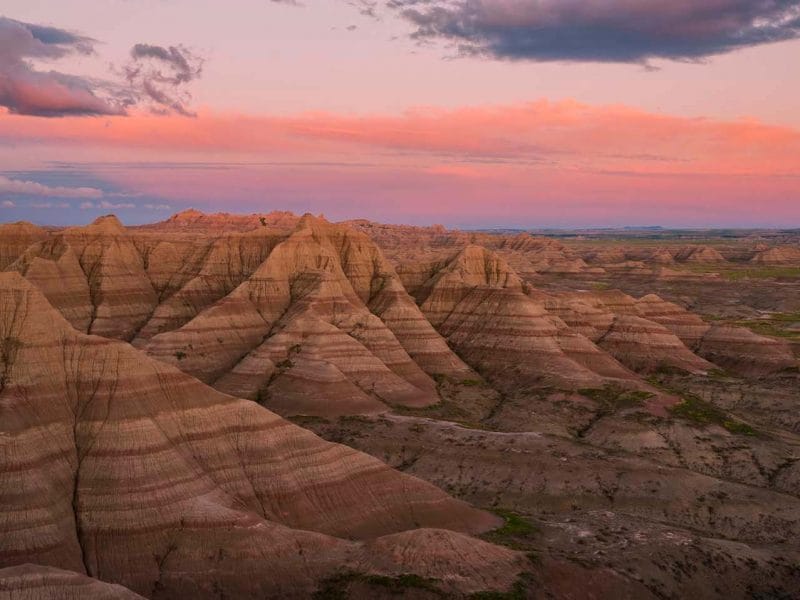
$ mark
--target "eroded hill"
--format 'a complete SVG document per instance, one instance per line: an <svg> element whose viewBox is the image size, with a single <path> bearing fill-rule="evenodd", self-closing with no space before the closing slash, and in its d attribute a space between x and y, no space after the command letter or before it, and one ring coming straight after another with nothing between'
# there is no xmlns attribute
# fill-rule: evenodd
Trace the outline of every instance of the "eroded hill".
<svg viewBox="0 0 800 600"><path fill-rule="evenodd" d="M367 598L410 574L412 598L512 589L532 597L581 595L574 580L587 580L614 597L699 597L791 594L798 575L797 524L800 520L800 382L791 339L691 310L682 293L735 282L694 270L789 264L795 254L780 247L757 247L750 254L698 244L594 249L525 234L507 235L379 225L364 221L339 224L284 212L243 217L187 211L156 225L128 229L112 216L85 227L49 231L22 224L0 227L2 368L0 385L6 536L0 536L0 588L35 590L63 580L101 598L123 593L96 580L120 584L147 598L179 594L302 597L325 589Z"/></svg>

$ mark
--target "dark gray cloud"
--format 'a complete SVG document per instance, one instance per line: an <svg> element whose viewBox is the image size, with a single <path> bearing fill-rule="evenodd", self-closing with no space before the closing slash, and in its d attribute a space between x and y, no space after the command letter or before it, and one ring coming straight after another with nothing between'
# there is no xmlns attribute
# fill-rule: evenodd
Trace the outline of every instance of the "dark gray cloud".
<svg viewBox="0 0 800 600"><path fill-rule="evenodd" d="M193 115L187 107L191 97L185 87L201 75L203 60L181 45L165 47L138 43L131 50L129 63L123 68L124 83L37 69L32 62L53 61L77 55L93 55L96 41L91 38L59 28L26 23L0 16L0 104L15 114L49 117L77 115L125 115L128 108L139 104L149 106L154 112Z"/></svg>
<svg viewBox="0 0 800 600"><path fill-rule="evenodd" d="M30 60L55 60L74 54L85 55L92 54L95 40L58 28L28 24L0 16L0 106L6 106L12 113L41 116L90 115L105 115L122 114L129 101L123 94L117 96L110 84L54 71L40 71L33 67Z"/></svg>
<svg viewBox="0 0 800 600"><path fill-rule="evenodd" d="M692 61L750 46L797 38L800 34L800 0L671 0L667 1L617 0L390 0L385 4L416 26L412 37L420 41L445 41L455 46L460 54L515 60L558 61L635 62L642 63L655 58Z"/></svg>
<svg viewBox="0 0 800 600"><path fill-rule="evenodd" d="M125 68L125 76L135 94L151 105L151 109L157 112L174 112L187 116L194 116L187 106L192 97L184 86L200 77L204 60L181 45L165 47L147 44L136 44L131 50L131 60Z"/></svg>
<svg viewBox="0 0 800 600"><path fill-rule="evenodd" d="M379 11L380 6L379 4L379 0L347 0L347 3L357 9L361 15L377 20L380 20ZM387 2L390 6L393 2Z"/></svg>

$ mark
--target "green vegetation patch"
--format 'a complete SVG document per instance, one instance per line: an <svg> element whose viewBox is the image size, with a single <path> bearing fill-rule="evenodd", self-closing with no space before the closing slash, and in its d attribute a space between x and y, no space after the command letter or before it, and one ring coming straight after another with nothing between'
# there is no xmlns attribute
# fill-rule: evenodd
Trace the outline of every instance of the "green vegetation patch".
<svg viewBox="0 0 800 600"><path fill-rule="evenodd" d="M732 433L740 435L753 436L757 436L757 431L749 425L745 423L729 419L724 421L722 425L727 430Z"/></svg>
<svg viewBox="0 0 800 600"><path fill-rule="evenodd" d="M323 581L318 590L311 596L315 600L345 600L349 598L348 587L353 583L360 583L385 589L391 593L399 595L411 589L418 589L427 591L443 598L447 596L437 585L436 579L424 578L415 574L404 574L394 577L348 571L337 575Z"/></svg>
<svg viewBox="0 0 800 600"><path fill-rule="evenodd" d="M629 390L612 384L607 385L602 388L583 388L578 390L578 393L600 404L607 412L615 412L622 409L635 407L640 405L646 400L654 396L652 393L641 390Z"/></svg>
<svg viewBox="0 0 800 600"><path fill-rule="evenodd" d="M480 537L486 541L499 545L505 546L514 550L529 552L532 562L534 556L536 556L533 538L539 531L536 525L517 513L506 509L493 509L493 512L504 520L503 525L492 531L484 533Z"/></svg>
<svg viewBox="0 0 800 600"><path fill-rule="evenodd" d="M694 394L683 393L681 402L670 409L671 413L675 416L702 426L714 424L722 427L732 433L740 435L754 436L759 433L750 426L732 418L724 411Z"/></svg>
<svg viewBox="0 0 800 600"><path fill-rule="evenodd" d="M792 312L788 313L776 313L770 314L758 319L745 319L732 322L732 324L745 327L756 333L769 336L783 338L793 341L800 341L800 329L793 329L792 327L800 322L800 312Z"/></svg>
<svg viewBox="0 0 800 600"><path fill-rule="evenodd" d="M492 533L503 536L526 536L536 532L536 527L520 515L511 511L496 508L493 512L504 519L504 524Z"/></svg>

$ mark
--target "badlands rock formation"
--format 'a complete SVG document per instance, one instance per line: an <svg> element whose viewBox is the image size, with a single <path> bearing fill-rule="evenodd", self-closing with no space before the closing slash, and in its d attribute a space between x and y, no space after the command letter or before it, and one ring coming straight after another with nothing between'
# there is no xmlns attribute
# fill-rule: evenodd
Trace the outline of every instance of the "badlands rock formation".
<svg viewBox="0 0 800 600"><path fill-rule="evenodd" d="M441 226L423 227L399 226L389 226L362 220L348 222L348 225L366 233L380 246L392 262L403 270L412 269L421 262L446 260L454 253L470 245L479 245L494 251L508 262L516 272L525 276L533 276L537 273L598 273L598 269L589 267L584 260L558 241L525 233L513 235L498 235L480 232L465 232L448 230Z"/></svg>
<svg viewBox="0 0 800 600"><path fill-rule="evenodd" d="M700 317L689 312L675 304L664 301L654 294L645 296L636 303L637 311L643 316L662 325L671 331L697 354L717 365L734 373L755 376L771 373L794 367L798 364L790 346L786 341L757 334L743 327L704 322Z"/></svg>
<svg viewBox="0 0 800 600"><path fill-rule="evenodd" d="M750 259L750 263L758 264L773 265L796 264L800 264L800 248L792 246L782 246L769 248L758 252Z"/></svg>
<svg viewBox="0 0 800 600"><path fill-rule="evenodd" d="M621 295L630 300L630 306L620 301L620 295L597 293L542 294L542 300L547 310L557 315L573 329L585 335L628 367L638 372L650 372L666 367L672 367L691 372L703 372L713 368L711 364L693 353L674 332L658 322L639 315L633 298Z"/></svg>
<svg viewBox="0 0 800 600"><path fill-rule="evenodd" d="M453 499L428 483L393 471L381 462L343 446L327 443L252 403L221 394L174 368L148 358L127 344L77 332L47 302L44 296L17 273L0 274L0 373L0 419L4 452L0 453L0 566L39 564L35 570L20 567L4 577L2 586L19 585L25 589L43 588L60 579L76 586L89 585L81 577L54 571L50 567L113 582L148 597L215 597L221 592L238 597L305 597L325 577L348 565L364 572L433 574L427 555L435 551L438 574L461 574L447 583L459 591L476 591L486 582L508 587L524 561L512 551L487 547L476 565L459 548L471 545L452 530L379 537L428 525L476 533L496 525L497 519ZM105 590L87 590L98 597L127 597L116 588ZM377 539L366 544L330 536Z"/></svg>
<svg viewBox="0 0 800 600"><path fill-rule="evenodd" d="M638 242L562 242L526 234L475 233L359 222L335 225L316 217L277 212L240 216L187 211L158 224L127 229L112 216L75 229L43 229L19 223L0 231L0 479L0 597L309 597L316 591L359 598L382 597L411 582L407 597L462 597L485 590L528 590L546 597L580 597L590 581L608 597L791 597L796 581L800 481L797 361L786 338L701 318L686 308L713 297L733 322L755 306L791 325L796 305L789 280L767 287L718 278L707 288L703 264L717 259L693 240ZM739 249L715 240L729 261L715 270L753 269L751 240ZM505 515L506 527L471 538L501 521L447 495L443 490ZM334 444L283 420L265 407L313 428ZM666 271L676 252L675 279L655 276ZM783 291L778 306L762 290ZM516 550L535 553L535 566Z"/></svg>
<svg viewBox="0 0 800 600"><path fill-rule="evenodd" d="M674 257L675 260L680 262L701 263L715 263L726 262L724 256L717 250L708 246L700 245L698 246L691 246L685 247L679 250Z"/></svg>
<svg viewBox="0 0 800 600"><path fill-rule="evenodd" d="M143 597L119 585L106 583L76 572L38 565L24 564L0 570L0 600L39 600L45 598L57 598L65 600L143 600Z"/></svg>
<svg viewBox="0 0 800 600"><path fill-rule="evenodd" d="M291 212L283 211L273 211L268 213L244 215L225 213L206 214L194 209L187 209L176 214L165 221L156 224L139 226L137 230L165 232L188 232L201 233L205 235L212 233L219 234L224 233L252 231L261 228L268 228L286 232L292 230L300 218Z"/></svg>
<svg viewBox="0 0 800 600"><path fill-rule="evenodd" d="M297 413L325 415L380 411L387 405L425 406L437 402L434 382L414 361L408 352L424 359L428 371L454 375L469 373L469 369L454 355L419 312L376 247L365 236L341 227L336 227L308 216L299 223L294 233L278 244L256 271L236 289L177 330L155 336L145 347L152 356L173 364L224 391L263 401L267 405L284 411L295 403Z"/></svg>
<svg viewBox="0 0 800 600"><path fill-rule="evenodd" d="M549 382L568 387L592 387L602 385L604 378L630 379L632 375L612 358L602 352L586 338L572 331L559 319L548 314L546 310L525 294L525 286L504 260L482 247L471 245L460 252L422 286L416 294L423 313L461 357L481 373L491 373L492 377L506 381L508 385L538 385Z"/></svg>
<svg viewBox="0 0 800 600"><path fill-rule="evenodd" d="M2 244L0 244L0 270L4 269L13 262L32 244L47 237L47 232L43 229L26 222L16 222L18 223L0 224L0 239L2 239Z"/></svg>

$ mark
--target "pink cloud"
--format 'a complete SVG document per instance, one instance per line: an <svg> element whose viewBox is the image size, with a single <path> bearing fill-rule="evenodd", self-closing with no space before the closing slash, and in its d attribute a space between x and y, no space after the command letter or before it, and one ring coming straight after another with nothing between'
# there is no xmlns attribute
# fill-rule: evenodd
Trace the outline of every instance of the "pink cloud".
<svg viewBox="0 0 800 600"><path fill-rule="evenodd" d="M465 219L538 220L673 222L800 222L800 130L751 120L723 120L655 114L622 105L593 106L571 101L540 101L516 105L469 107L455 109L417 108L398 115L357 115L322 113L276 116L224 115L201 111L197 120L137 114L127 118L38 120L12 115L0 115L0 138L37 146L38 156L74 162L77 153L120 187L167 200L174 206L187 202L252 206L268 202L275 208L309 209L340 217L376 215L403 221L406 214L424 220L461 214ZM120 163L111 169L102 166L111 159ZM154 155L165 164L152 163Z"/></svg>

